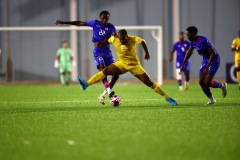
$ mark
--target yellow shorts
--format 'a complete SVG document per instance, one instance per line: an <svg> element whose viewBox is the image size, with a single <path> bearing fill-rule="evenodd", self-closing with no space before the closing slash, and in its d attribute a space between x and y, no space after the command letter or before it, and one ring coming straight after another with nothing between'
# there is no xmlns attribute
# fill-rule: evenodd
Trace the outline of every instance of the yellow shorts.
<svg viewBox="0 0 240 160"><path fill-rule="evenodd" d="M235 53L235 66L236 68L240 67L240 53Z"/></svg>
<svg viewBox="0 0 240 160"><path fill-rule="evenodd" d="M131 74L135 75L139 75L145 73L146 73L146 72L140 64L133 65L129 65L125 64L120 61L116 61L118 62L112 63L119 68L122 72L122 74L123 74L129 71Z"/></svg>

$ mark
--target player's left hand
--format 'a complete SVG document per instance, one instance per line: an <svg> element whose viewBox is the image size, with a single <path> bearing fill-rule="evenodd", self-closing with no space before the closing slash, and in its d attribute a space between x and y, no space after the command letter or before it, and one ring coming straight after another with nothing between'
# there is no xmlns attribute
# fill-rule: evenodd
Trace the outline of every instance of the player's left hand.
<svg viewBox="0 0 240 160"><path fill-rule="evenodd" d="M145 54L144 59L148 61L150 59L150 55L149 54Z"/></svg>
<svg viewBox="0 0 240 160"><path fill-rule="evenodd" d="M180 69L180 72L177 74L182 74L182 73L184 69L184 65L182 65Z"/></svg>
<svg viewBox="0 0 240 160"><path fill-rule="evenodd" d="M58 60L55 60L54 63L54 68L59 68L60 65L59 64Z"/></svg>
<svg viewBox="0 0 240 160"><path fill-rule="evenodd" d="M56 20L55 24L58 25L58 24L62 24L63 21L61 20Z"/></svg>

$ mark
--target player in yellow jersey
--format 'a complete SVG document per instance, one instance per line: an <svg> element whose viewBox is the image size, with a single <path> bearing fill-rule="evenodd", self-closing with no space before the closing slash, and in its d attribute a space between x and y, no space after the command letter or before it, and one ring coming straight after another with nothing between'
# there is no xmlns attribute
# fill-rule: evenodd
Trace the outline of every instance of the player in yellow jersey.
<svg viewBox="0 0 240 160"><path fill-rule="evenodd" d="M129 72L132 74L146 85L151 88L157 93L163 96L171 105L176 106L178 105L176 101L168 96L160 87L157 83L153 82L149 77L146 72L141 65L139 60L136 54L136 46L137 44L141 44L145 52L144 60L145 59L149 61L150 57L147 46L145 42L142 38L134 36L128 35L126 30L124 29L123 29L119 31L117 36L111 36L110 38L99 44L99 43L96 45L103 46L107 44L105 43L112 44L113 44L116 50L118 58L118 61L109 65L109 66L105 68L101 71L92 76L88 81L83 80L79 77L78 76L77 80L80 84L83 90L84 90L89 86L103 79L108 75L118 75L123 74L127 72Z"/></svg>
<svg viewBox="0 0 240 160"><path fill-rule="evenodd" d="M240 90L240 31L239 29L238 36L238 37L233 40L231 48L233 52L234 51L235 53L235 65L237 73L238 84L239 84L238 90Z"/></svg>

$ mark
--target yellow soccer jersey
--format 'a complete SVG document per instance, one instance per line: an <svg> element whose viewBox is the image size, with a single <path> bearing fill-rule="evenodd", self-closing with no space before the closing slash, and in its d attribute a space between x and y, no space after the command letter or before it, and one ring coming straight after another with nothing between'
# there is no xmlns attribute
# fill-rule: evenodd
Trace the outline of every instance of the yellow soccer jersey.
<svg viewBox="0 0 240 160"><path fill-rule="evenodd" d="M232 43L232 46L230 47L235 48L240 48L240 38L238 37L234 39ZM235 51L236 54L240 54L240 51Z"/></svg>
<svg viewBox="0 0 240 160"><path fill-rule="evenodd" d="M113 44L116 49L118 60L125 64L129 65L133 65L140 64L140 62L136 54L136 45L141 43L142 42L142 38L134 36L128 35L129 39L127 40L125 44L122 44L118 38L113 36L111 36L108 40L108 42Z"/></svg>

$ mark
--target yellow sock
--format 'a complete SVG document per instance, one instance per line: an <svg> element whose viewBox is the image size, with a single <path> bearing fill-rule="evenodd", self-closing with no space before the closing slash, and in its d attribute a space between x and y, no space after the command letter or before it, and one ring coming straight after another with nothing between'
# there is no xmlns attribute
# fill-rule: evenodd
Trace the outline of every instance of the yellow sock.
<svg viewBox="0 0 240 160"><path fill-rule="evenodd" d="M168 96L165 91L162 90L158 84L154 82L153 86L151 88L157 93L161 95L165 98L169 97Z"/></svg>
<svg viewBox="0 0 240 160"><path fill-rule="evenodd" d="M87 81L89 85L91 85L105 78L106 77L101 70L100 72L99 72L95 74Z"/></svg>
<svg viewBox="0 0 240 160"><path fill-rule="evenodd" d="M240 72L237 72L237 76L239 87L240 85Z"/></svg>

